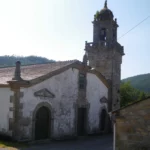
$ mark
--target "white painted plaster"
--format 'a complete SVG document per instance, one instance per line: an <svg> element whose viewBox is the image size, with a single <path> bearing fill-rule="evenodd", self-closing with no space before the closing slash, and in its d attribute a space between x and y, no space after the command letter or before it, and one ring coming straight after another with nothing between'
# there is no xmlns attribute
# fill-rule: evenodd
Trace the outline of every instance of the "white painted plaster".
<svg viewBox="0 0 150 150"><path fill-rule="evenodd" d="M34 86L27 88L22 88L21 90L24 94L24 95L20 100L21 103L23 103L23 110L22 110L24 119L25 118L30 118L30 124L27 126L21 127L24 132L23 138L32 139L32 132L34 132L32 128L32 121L33 113L37 105L41 103L42 102L46 102L50 104L52 109L51 111L53 114L53 127L51 133L52 137L55 137L53 138L68 136L77 134L76 133L76 128L75 121L77 121L77 119L75 113L74 105L77 101L78 97L78 75L79 71L76 69L72 69L72 68L65 71L42 82ZM100 98L104 97L102 96L108 97L108 90L107 88L96 75L89 73L87 73L87 89L86 96L87 100L90 105L89 111L88 114L88 119L89 133L91 133L96 130L99 130L99 125L100 113L103 108L107 109L107 105L105 104L100 104ZM45 88L46 88L52 93L55 95L55 98L49 98L43 99L34 96L34 92L36 92Z"/></svg>
<svg viewBox="0 0 150 150"><path fill-rule="evenodd" d="M57 75L52 77L49 79L29 88L25 88L20 90L24 92L24 95L20 102L23 103L23 117L29 117L31 120L30 124L28 127L24 127L25 132L25 136L29 138L32 138L32 120L33 112L37 105L41 102L47 102L51 105L54 118L54 126L52 136L55 137L67 136L71 134L74 134L75 130L75 124L74 126L75 116L75 111L72 105L76 102L78 94L78 71L79 70L70 68L66 71ZM43 99L38 98L34 96L34 92L35 92L44 88L46 88L55 95L55 98Z"/></svg>
<svg viewBox="0 0 150 150"><path fill-rule="evenodd" d="M11 116L13 115L9 113L13 113L9 111L9 107L13 105L11 104L10 103L10 97L12 94L12 90L11 92L10 88L0 88L0 133L9 134L9 120L10 116Z"/></svg>
<svg viewBox="0 0 150 150"><path fill-rule="evenodd" d="M89 126L90 130L89 128L89 133L95 132L99 130L100 114L102 110L102 109L106 109L107 112L107 104L104 104L100 103L100 100L104 95L107 99L108 97L108 89L104 84L96 75L89 73L87 73L87 87L86 91L87 89L86 96L88 103L89 101L90 106L88 116L88 122Z"/></svg>

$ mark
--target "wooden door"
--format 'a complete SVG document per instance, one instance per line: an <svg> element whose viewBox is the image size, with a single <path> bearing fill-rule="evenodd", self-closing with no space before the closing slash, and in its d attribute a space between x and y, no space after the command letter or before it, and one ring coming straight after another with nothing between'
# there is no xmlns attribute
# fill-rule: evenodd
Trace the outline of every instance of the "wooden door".
<svg viewBox="0 0 150 150"><path fill-rule="evenodd" d="M39 109L36 114L35 127L35 140L37 140L48 139L50 134L50 110L46 107L43 107L39 108Z"/></svg>

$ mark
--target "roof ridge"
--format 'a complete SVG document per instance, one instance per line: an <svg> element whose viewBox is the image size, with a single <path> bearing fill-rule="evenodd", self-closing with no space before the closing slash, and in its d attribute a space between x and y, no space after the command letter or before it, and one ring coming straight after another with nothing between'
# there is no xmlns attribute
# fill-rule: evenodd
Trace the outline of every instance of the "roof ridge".
<svg viewBox="0 0 150 150"><path fill-rule="evenodd" d="M36 65L38 65L51 64L65 62L73 62L73 63L78 61L80 60L74 59L74 60L70 60L60 61L51 62L39 63L31 64L21 65L21 67L31 66ZM15 63L13 66L4 66L0 67L0 69L9 68L14 68L15 67Z"/></svg>

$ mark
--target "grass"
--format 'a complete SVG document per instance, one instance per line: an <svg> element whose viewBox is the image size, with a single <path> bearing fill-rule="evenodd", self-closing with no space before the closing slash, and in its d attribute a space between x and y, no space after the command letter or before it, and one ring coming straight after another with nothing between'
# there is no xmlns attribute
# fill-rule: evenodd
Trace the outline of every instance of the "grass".
<svg viewBox="0 0 150 150"><path fill-rule="evenodd" d="M0 148L7 148L9 150L17 150L19 148L24 148L27 146L25 144L14 142L0 141Z"/></svg>

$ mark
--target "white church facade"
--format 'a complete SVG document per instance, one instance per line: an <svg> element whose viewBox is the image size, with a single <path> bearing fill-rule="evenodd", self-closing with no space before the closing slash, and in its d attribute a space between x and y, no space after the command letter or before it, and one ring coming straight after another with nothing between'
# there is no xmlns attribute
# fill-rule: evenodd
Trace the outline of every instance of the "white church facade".
<svg viewBox="0 0 150 150"><path fill-rule="evenodd" d="M102 132L108 132L111 126L110 115L112 110L117 110L120 106L120 81L122 57L124 53L123 47L117 42L117 30L118 26L117 21L114 17L112 11L107 6L107 1L106 1L103 9L95 14L93 24L93 42L85 42L85 54L83 58L83 63L77 60L33 65L25 66L21 66L21 62L16 62L16 67L0 68L0 134L7 135L19 141L29 141L45 139L61 139L93 134L98 134Z"/></svg>
<svg viewBox="0 0 150 150"><path fill-rule="evenodd" d="M107 107L108 89L108 85L106 80L100 73L78 61L68 61L64 62L59 62L47 64L34 65L28 66L22 66L20 69L20 62L16 62L16 67L4 68L0 69L1 74L0 95L0 133L8 135L19 141L29 140L53 139L57 139L74 137L80 135L84 135L96 133L100 133L101 131L106 129L103 124L101 120L101 116L102 112L108 112ZM5 76L1 77L3 73ZM11 80L13 75L15 77Z"/></svg>

